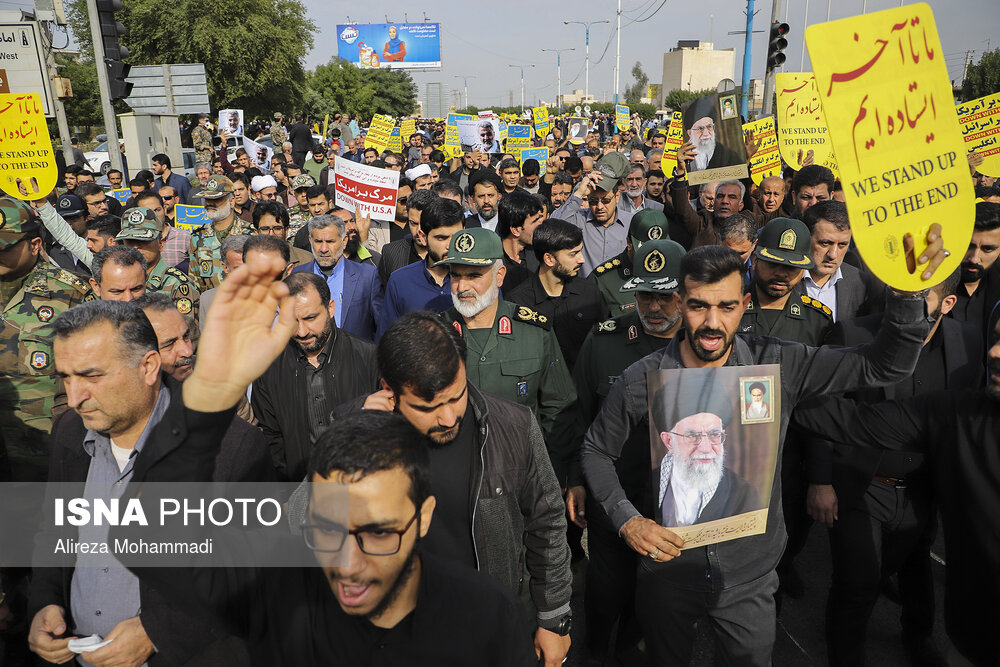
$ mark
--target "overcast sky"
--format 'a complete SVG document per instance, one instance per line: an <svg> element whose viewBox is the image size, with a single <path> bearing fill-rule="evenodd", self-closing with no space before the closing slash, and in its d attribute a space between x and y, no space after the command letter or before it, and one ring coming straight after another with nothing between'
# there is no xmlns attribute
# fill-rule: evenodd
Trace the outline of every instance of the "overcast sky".
<svg viewBox="0 0 1000 667"><path fill-rule="evenodd" d="M612 99L616 42L614 36L617 2L613 0L575 0L571 17L560 15L556 9L567 4L535 0L509 0L503 3L449 2L414 3L410 0L372 0L349 4L324 0L302 0L318 29L316 45L305 61L310 69L336 55L336 24L345 23L421 22L425 18L442 25L442 70L412 73L423 94L423 83L441 81L454 89L463 87L462 76L468 76L470 103L481 107L507 105L512 90L515 104L520 102L520 69L509 65L536 65L524 69L526 103L541 98L552 103L556 95L556 53L541 53L541 48L577 48L562 54L562 92L584 87L584 26L563 24L564 20L590 21L608 19L611 23L591 26L590 92L599 100L605 95ZM736 49L735 81L741 80L744 44L743 35L727 35L728 31L744 31L746 3L735 0L622 0L620 91L632 83L631 68L639 60L651 83L661 82L662 56L680 40L714 41L717 49ZM996 0L928 0L934 12L951 78L960 79L966 50L972 50L974 62L986 48L1000 48L1000 9ZM898 6L899 0L785 0L783 4L791 30L785 71L798 71L803 49L803 28L807 5L810 24L826 21L829 2L831 20L862 13L865 1L869 12ZM752 77L763 76L767 33L753 34ZM771 2L757 0L754 30L769 29ZM804 70L812 70L806 53Z"/></svg>

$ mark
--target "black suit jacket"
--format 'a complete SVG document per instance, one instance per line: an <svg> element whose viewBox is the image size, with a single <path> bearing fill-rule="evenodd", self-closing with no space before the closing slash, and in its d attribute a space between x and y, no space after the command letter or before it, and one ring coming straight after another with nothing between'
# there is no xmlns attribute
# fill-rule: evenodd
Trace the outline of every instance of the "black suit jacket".
<svg viewBox="0 0 1000 667"><path fill-rule="evenodd" d="M167 602L158 590L140 581L141 623L157 651L149 660L150 667L165 667L176 665L214 667L221 665L249 665L249 658L243 642L206 623L204 619ZM221 448L217 457L214 477L215 481L246 482L273 481L275 476L265 438L260 431L238 417L234 417L222 440ZM91 459L82 446L87 430L76 411L68 410L56 420L52 431L49 476L49 482L86 482ZM66 613L67 627L72 628L70 597L73 568L39 568L34 571L29 596L29 613L33 616L40 609L51 604L62 606ZM174 448L144 449L135 459L133 476L170 453ZM181 402L181 385L167 378L172 404Z"/></svg>
<svg viewBox="0 0 1000 667"><path fill-rule="evenodd" d="M868 302L870 297L869 290L869 277L856 267L844 262L841 266L842 278L835 286L837 311L837 321L844 321L853 319L861 315L865 315L870 312Z"/></svg>
<svg viewBox="0 0 1000 667"><path fill-rule="evenodd" d="M809 439L806 445L806 459L808 482L815 484L833 484L838 495L838 503L843 506L859 506L872 479L885 457L914 457L920 454L828 442L820 439ZM977 387L982 384L982 365L976 354L981 345L979 335L971 325L944 317L936 335L942 335L946 369L946 386L934 389L956 390ZM882 314L876 314L852 320L840 322L832 329L827 343L851 347L872 343L882 322ZM862 402L871 403L896 399L896 384L884 387L865 389L853 393L852 397Z"/></svg>

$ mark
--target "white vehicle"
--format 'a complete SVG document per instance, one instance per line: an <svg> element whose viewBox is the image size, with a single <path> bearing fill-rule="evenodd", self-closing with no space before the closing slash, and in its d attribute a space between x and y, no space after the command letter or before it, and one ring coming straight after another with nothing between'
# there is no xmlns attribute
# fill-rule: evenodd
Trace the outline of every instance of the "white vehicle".
<svg viewBox="0 0 1000 667"><path fill-rule="evenodd" d="M96 174L105 175L111 168L110 158L107 148L107 142L105 141L97 146L93 151L84 152L84 157L86 161L88 169Z"/></svg>

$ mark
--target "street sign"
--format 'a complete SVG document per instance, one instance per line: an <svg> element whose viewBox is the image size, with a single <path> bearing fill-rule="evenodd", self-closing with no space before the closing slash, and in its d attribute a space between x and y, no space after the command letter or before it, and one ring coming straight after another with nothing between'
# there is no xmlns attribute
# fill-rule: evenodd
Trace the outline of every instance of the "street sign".
<svg viewBox="0 0 1000 667"><path fill-rule="evenodd" d="M0 59L6 74L4 83L11 93L39 93L46 117L54 116L47 79L47 71L39 40L38 24L34 22L22 22L23 23L0 24Z"/></svg>
<svg viewBox="0 0 1000 667"><path fill-rule="evenodd" d="M210 107L204 63L193 64L173 64L149 66L136 66L131 68L127 81L134 84L130 96L124 100L136 113L159 115L189 114L203 112L210 113Z"/></svg>

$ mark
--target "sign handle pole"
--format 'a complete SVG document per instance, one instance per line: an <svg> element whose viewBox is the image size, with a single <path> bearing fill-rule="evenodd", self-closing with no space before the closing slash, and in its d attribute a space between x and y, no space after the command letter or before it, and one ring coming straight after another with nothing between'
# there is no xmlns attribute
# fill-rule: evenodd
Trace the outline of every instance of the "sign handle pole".
<svg viewBox="0 0 1000 667"><path fill-rule="evenodd" d="M762 110L762 116L771 115L773 111L772 106L772 99L775 93L775 73L774 69L769 69L766 73L764 83ZM783 0L772 0L771 23L768 25L773 25L774 21L777 21L782 9Z"/></svg>
<svg viewBox="0 0 1000 667"><path fill-rule="evenodd" d="M110 98L110 92L105 61L105 55L101 27L99 23L96 0L87 0L87 5L91 30L98 81L107 138L108 151L111 165L115 169L124 172L119 145L119 136L117 126L117 119ZM125 182L129 176L125 173Z"/></svg>

